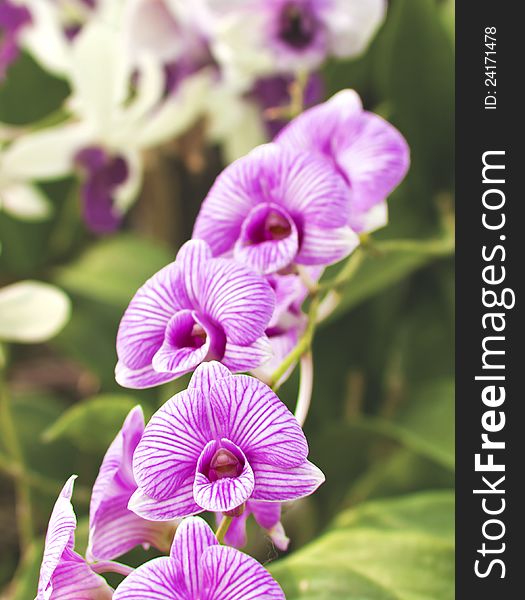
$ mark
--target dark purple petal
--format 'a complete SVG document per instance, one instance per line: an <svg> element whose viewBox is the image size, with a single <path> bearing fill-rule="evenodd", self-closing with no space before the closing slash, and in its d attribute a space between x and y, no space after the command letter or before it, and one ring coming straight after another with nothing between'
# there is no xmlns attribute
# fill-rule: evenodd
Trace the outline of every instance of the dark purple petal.
<svg viewBox="0 0 525 600"><path fill-rule="evenodd" d="M202 579L202 568L201 559L203 554L209 547L219 545L215 535L209 526L203 519L196 517L190 517L182 521L177 530L171 550L171 556L177 560L182 566L187 588L191 598L198 598Z"/></svg>
<svg viewBox="0 0 525 600"><path fill-rule="evenodd" d="M228 440L223 438L219 441L210 441L204 449L199 459L195 478L194 491L195 501L205 510L221 512L231 511L240 506L250 497L254 486L254 475L249 463L241 449ZM218 478L210 464L216 455L221 452L221 448L225 450L238 461L234 468L236 473L229 473L223 477Z"/></svg>
<svg viewBox="0 0 525 600"><path fill-rule="evenodd" d="M113 595L113 600L187 600L191 598L186 587L182 565L175 559L171 557L161 557L150 561L139 567L132 573L118 586Z"/></svg>
<svg viewBox="0 0 525 600"><path fill-rule="evenodd" d="M251 463L255 476L255 488L252 497L255 500L261 500L275 502L280 502L297 499L312 494L325 480L323 473L314 465L306 460L302 465L290 468L284 468L266 464L253 462Z"/></svg>
<svg viewBox="0 0 525 600"><path fill-rule="evenodd" d="M268 386L252 377L241 375L237 375L217 381L211 391L210 401L215 420L219 425L221 435L229 439L244 452L251 465L253 461L261 461L286 468L301 465L309 452L305 436L293 415Z"/></svg>
<svg viewBox="0 0 525 600"><path fill-rule="evenodd" d="M252 500L249 504L250 509L253 513L255 520L262 528L266 530L268 534L277 548L283 551L287 550L290 540L286 535L283 527L281 523L281 504L277 502L264 502Z"/></svg>
<svg viewBox="0 0 525 600"><path fill-rule="evenodd" d="M224 546L213 546L205 551L202 558L203 566L203 587L201 600L285 600L285 596L281 588L264 567L253 558L232 548Z"/></svg>
<svg viewBox="0 0 525 600"><path fill-rule="evenodd" d="M75 161L83 174L83 182L81 188L81 194L83 201L84 218L89 228L96 233L110 233L118 229L122 216L114 202L114 196L117 188L128 180L129 170L126 160L121 155L111 156L102 148L93 146L82 149L75 155Z"/></svg>
<svg viewBox="0 0 525 600"><path fill-rule="evenodd" d="M154 414L146 428L134 454L133 467L134 475L141 492L154 499L165 500L175 498L180 491L180 485L195 473L196 466L203 449L213 437L208 420L207 398L195 389L188 389L178 394L169 400Z"/></svg>

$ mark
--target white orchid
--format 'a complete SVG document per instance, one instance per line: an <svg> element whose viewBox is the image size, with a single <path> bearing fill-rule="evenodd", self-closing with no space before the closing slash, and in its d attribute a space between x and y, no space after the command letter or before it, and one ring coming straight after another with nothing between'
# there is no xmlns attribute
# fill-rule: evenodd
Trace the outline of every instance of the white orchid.
<svg viewBox="0 0 525 600"><path fill-rule="evenodd" d="M67 104L73 117L64 124L22 136L9 147L9 160L5 168L6 173L25 180L45 180L65 176L79 168L84 174L84 182L82 189L85 216L92 229L102 232L112 230L135 197L140 187L142 171L142 150L158 145L177 136L188 128L202 112L202 106L211 75L205 70L185 80L176 93L166 96L163 66L152 54L145 51L136 60L138 70L132 63L126 50L125 30L112 27L98 21L92 21L83 28L70 46L69 73L72 95ZM135 80L134 93L129 93Z"/></svg>

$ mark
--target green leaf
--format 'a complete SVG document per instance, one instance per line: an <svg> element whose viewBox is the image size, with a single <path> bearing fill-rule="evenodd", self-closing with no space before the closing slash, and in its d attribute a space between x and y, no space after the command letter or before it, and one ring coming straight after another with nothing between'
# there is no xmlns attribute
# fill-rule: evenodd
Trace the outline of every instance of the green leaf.
<svg viewBox="0 0 525 600"><path fill-rule="evenodd" d="M373 502L343 513L326 534L289 557L271 565L270 570L283 587L288 600L310 599L325 600L452 600L454 596L454 500L451 492L434 492L419 494L398 499Z"/></svg>
<svg viewBox="0 0 525 600"><path fill-rule="evenodd" d="M82 450L98 452L105 451L121 427L127 415L132 408L137 405L137 400L131 395L104 394L91 398L73 406L63 414L48 428L43 432L43 439L48 443L65 437Z"/></svg>
<svg viewBox="0 0 525 600"><path fill-rule="evenodd" d="M158 270L174 260L174 256L167 250L149 241L130 234L124 234L108 239L102 240L93 245L78 259L57 272L54 281L67 290L87 298L111 304L120 308L125 308L139 287Z"/></svg>
<svg viewBox="0 0 525 600"><path fill-rule="evenodd" d="M444 379L424 384L411 395L411 399L393 420L388 420L380 418L366 417L354 424L358 428L362 428L368 432L380 433L429 458L448 468L453 469L455 464L454 429L454 414L455 410L454 395L454 380Z"/></svg>

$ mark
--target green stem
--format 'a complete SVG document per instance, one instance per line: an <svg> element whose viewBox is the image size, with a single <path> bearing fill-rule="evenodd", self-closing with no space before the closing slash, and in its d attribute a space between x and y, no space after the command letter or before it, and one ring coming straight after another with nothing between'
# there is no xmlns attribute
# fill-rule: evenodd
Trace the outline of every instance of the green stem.
<svg viewBox="0 0 525 600"><path fill-rule="evenodd" d="M365 255L364 250L359 246L348 258L339 272L333 279L323 282L319 286L319 292L337 290L348 282L355 274L361 265Z"/></svg>
<svg viewBox="0 0 525 600"><path fill-rule="evenodd" d="M319 298L316 296L312 299L308 313L308 325L303 335L296 346L284 359L279 366L273 373L270 378L268 385L275 391L278 389L280 380L290 367L296 363L300 359L302 355L309 351L312 343L315 331L317 316L317 312L319 305Z"/></svg>
<svg viewBox="0 0 525 600"><path fill-rule="evenodd" d="M224 538L230 526L232 521L232 517L224 515L222 519L216 532L216 537L219 543L222 544L224 543Z"/></svg>
<svg viewBox="0 0 525 600"><path fill-rule="evenodd" d="M18 437L15 424L13 419L10 400L3 377L0 376L0 419L2 435L6 449L14 464L19 467L13 475L14 481L16 500L16 516L20 547L23 555L32 542L34 530L31 503L31 493L30 488L24 474L25 470L23 455Z"/></svg>

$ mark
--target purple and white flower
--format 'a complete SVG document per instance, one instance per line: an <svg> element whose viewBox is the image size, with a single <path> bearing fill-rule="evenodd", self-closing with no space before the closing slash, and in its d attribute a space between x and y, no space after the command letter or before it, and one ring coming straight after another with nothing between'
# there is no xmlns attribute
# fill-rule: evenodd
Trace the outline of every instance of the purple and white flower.
<svg viewBox="0 0 525 600"><path fill-rule="evenodd" d="M193 517L184 520L178 528L171 550L170 556L155 559L141 566L124 580L118 587L113 596L113 600L145 600L171 598L179 600L276 600L284 600L285 596L281 588L264 567L253 558L233 548L220 545L209 526L201 518Z"/></svg>
<svg viewBox="0 0 525 600"><path fill-rule="evenodd" d="M210 248L203 240L191 240L180 249L175 261L161 270L144 284L136 293L122 319L117 336L117 352L119 359L116 369L116 379L122 386L137 388L149 387L173 380L185 373L190 372L203 361L219 360L233 371L244 371L257 367L269 358L271 350L264 332L271 318L275 302L274 293L265 279L228 259L212 257Z"/></svg>
<svg viewBox="0 0 525 600"><path fill-rule="evenodd" d="M327 265L339 261L350 253L358 244L358 238L348 225L350 206L346 181L323 157L311 152L297 152L275 144L267 144L257 148L225 169L217 179L203 203L194 228L193 237L207 241L215 255L227 255L261 273L267 274L277 272L297 264L312 265Z"/></svg>
<svg viewBox="0 0 525 600"><path fill-rule="evenodd" d="M17 60L20 50L19 46L21 33L31 22L31 14L27 7L11 0L0 0L0 85L5 77L7 70L12 63Z"/></svg>
<svg viewBox="0 0 525 600"><path fill-rule="evenodd" d="M244 512L239 516L233 518L225 535L224 540L226 544L239 548L243 548L247 542L246 523L249 516L253 514L254 518L257 523L267 534L275 545L279 550L286 551L290 540L286 535L281 522L281 504L276 502L266 502L247 500ZM218 525L222 518L222 514L218 513L216 518Z"/></svg>
<svg viewBox="0 0 525 600"><path fill-rule="evenodd" d="M74 480L77 476L73 476L67 481L56 502L50 519L46 536L44 554L41 567L36 600L53 600L57 599L66 600L110 600L112 596L112 590L103 578L94 572L82 557L74 551L74 534L76 526L76 517L71 502Z"/></svg>
<svg viewBox="0 0 525 600"><path fill-rule="evenodd" d="M384 18L386 7L385 0L224 0L220 2L209 2L214 6L216 23L216 54L226 63L236 63L239 70L243 67L260 74L315 69L329 56L351 57L363 52ZM260 56L250 64L243 56L256 54L256 48Z"/></svg>
<svg viewBox="0 0 525 600"><path fill-rule="evenodd" d="M90 506L89 541L87 552L87 560L112 560L124 554L138 545L153 546L160 550L169 550L175 529L176 524L153 522L144 520L128 509L128 502L137 487L133 474L132 465L133 454L140 440L144 430L144 418L141 406L136 406L128 415L121 429L107 451L93 488Z"/></svg>
<svg viewBox="0 0 525 600"><path fill-rule="evenodd" d="M350 209L348 222L356 232L369 231L386 224L387 216L386 198L405 176L409 165L409 148L401 133L378 115L364 110L359 96L352 90L343 90L324 103L307 110L287 125L276 138L276 143L285 148L312 152L327 158L346 181Z"/></svg>
<svg viewBox="0 0 525 600"><path fill-rule="evenodd" d="M94 20L82 28L68 50L68 76L73 90L67 104L74 118L59 125L20 136L8 148L1 160L9 183L16 182L53 180L78 172L81 177L83 210L88 227L97 233L108 233L116 228L139 192L142 181L144 150L161 144L183 132L197 119L204 101L197 100L207 88L209 77L205 74L196 76L175 95L166 96L164 65L149 54L142 53L133 63L127 54L124 32L102 21Z"/></svg>
<svg viewBox="0 0 525 600"><path fill-rule="evenodd" d="M233 375L221 363L211 362L197 368L187 389L171 398L151 419L135 452L133 466L138 489L130 500L129 508L144 518L154 520L168 520L208 511L228 513L234 516L241 514L247 500L282 502L310 495L325 480L321 471L307 460L308 450L306 439L295 418L268 386L254 378L244 375Z"/></svg>

